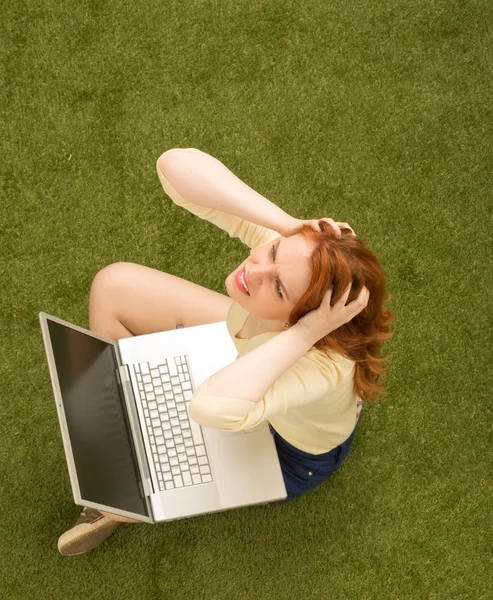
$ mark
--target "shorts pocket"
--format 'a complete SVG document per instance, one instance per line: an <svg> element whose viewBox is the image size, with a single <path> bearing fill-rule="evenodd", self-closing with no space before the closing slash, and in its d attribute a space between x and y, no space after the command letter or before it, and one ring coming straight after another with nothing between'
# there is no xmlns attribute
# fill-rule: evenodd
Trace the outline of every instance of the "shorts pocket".
<svg viewBox="0 0 493 600"><path fill-rule="evenodd" d="M321 463L315 461L291 458L286 466L286 467L294 481L299 488L303 490L311 489L311 487L317 485L320 480L321 470Z"/></svg>

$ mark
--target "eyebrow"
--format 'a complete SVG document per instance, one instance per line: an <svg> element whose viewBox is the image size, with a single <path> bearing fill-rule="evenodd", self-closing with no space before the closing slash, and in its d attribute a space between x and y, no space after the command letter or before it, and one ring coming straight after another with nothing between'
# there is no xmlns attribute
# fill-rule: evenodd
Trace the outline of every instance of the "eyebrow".
<svg viewBox="0 0 493 600"><path fill-rule="evenodd" d="M279 277L279 282L281 286L285 293L288 300L291 301L288 294L286 289ZM278 240L276 247L276 252L275 257L277 260L278 254L278 252L281 240Z"/></svg>

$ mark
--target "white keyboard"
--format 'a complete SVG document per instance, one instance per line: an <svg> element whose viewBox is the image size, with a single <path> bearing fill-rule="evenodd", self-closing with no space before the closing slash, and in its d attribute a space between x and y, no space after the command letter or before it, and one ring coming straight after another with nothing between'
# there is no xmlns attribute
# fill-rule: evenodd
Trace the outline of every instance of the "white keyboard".
<svg viewBox="0 0 493 600"><path fill-rule="evenodd" d="M188 406L194 392L186 355L165 359L161 363L140 363L133 366L137 381L144 412L147 429L151 443L152 454L160 491L205 483L213 481L208 458L200 426L188 416Z"/></svg>

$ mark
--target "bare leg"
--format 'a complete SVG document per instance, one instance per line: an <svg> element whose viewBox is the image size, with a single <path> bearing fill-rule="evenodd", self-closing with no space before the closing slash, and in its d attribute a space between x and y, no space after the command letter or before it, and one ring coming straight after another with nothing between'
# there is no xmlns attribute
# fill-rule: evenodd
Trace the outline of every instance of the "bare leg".
<svg viewBox="0 0 493 600"><path fill-rule="evenodd" d="M232 300L226 296L169 274L131 263L116 263L106 267L97 274L91 286L89 300L89 329L94 332L114 340L155 332L174 329L179 322L186 327L225 320ZM100 512L113 521L136 523L143 522L101 511Z"/></svg>

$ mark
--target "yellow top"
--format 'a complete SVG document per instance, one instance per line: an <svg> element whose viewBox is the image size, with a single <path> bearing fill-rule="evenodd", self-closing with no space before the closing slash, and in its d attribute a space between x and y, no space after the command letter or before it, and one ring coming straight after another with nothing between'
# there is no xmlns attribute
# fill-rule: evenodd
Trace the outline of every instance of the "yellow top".
<svg viewBox="0 0 493 600"><path fill-rule="evenodd" d="M255 403L246 400L229 398L213 395L208 392L209 377L195 391L190 404L190 415L200 425L225 431L238 431L251 428L267 420L286 441L305 452L316 455L328 452L346 440L352 432L356 424L362 400L352 392L355 362L338 353L330 352L330 359L321 351L313 347L280 377L259 402ZM228 233L231 238L238 238L251 249L283 237L276 232L221 211L191 203L182 198L156 164L157 172L164 190L174 203L202 219L211 222ZM241 329L249 314L239 303L233 302L227 314L227 327L240 357L282 332L267 332L248 339L239 339L235 337Z"/></svg>

